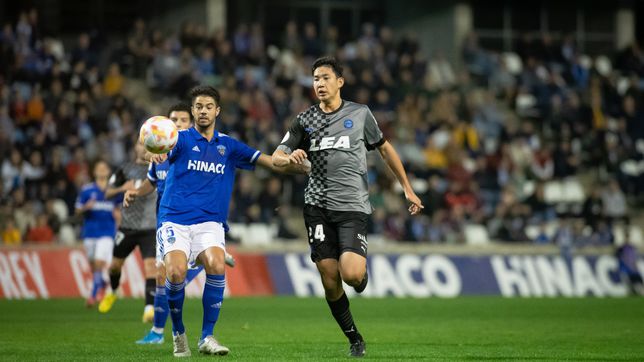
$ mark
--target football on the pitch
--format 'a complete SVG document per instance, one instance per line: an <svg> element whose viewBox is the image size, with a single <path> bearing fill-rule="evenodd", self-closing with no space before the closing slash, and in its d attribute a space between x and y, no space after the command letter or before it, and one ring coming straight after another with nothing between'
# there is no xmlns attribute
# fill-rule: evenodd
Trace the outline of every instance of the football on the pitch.
<svg viewBox="0 0 644 362"><path fill-rule="evenodd" d="M178 139L178 131L173 121L166 117L162 116L155 116L146 120L140 129L139 140L144 146L147 151L156 154L163 154L168 152L175 146Z"/></svg>

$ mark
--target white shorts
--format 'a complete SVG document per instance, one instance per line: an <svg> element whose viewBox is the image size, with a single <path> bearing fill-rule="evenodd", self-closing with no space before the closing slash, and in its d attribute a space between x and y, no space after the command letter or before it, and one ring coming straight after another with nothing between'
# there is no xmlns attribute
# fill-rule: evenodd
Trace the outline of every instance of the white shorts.
<svg viewBox="0 0 644 362"><path fill-rule="evenodd" d="M217 222L207 222L190 225L182 225L169 222L164 222L157 232L158 244L160 248L159 252L164 256L172 251L178 250L183 251L186 256L188 261L188 265L194 265L197 261L198 255L205 250L212 247L218 247L225 251L225 232L222 224Z"/></svg>
<svg viewBox="0 0 644 362"><path fill-rule="evenodd" d="M98 260L103 261L107 264L111 263L113 250L114 246L114 241L111 237L105 236L104 237L94 238L85 238L83 241L84 246L87 256L90 261Z"/></svg>
<svg viewBox="0 0 644 362"><path fill-rule="evenodd" d="M155 263L157 267L164 265L164 264L163 241L161 237L161 228L160 226L157 230L156 235L156 246Z"/></svg>

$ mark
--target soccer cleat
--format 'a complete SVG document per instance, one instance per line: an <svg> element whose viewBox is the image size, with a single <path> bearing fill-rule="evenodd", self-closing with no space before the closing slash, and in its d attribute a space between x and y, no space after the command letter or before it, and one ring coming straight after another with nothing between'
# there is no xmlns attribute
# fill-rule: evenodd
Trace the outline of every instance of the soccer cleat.
<svg viewBox="0 0 644 362"><path fill-rule="evenodd" d="M142 318L142 322L145 323L153 323L154 319L154 306L152 305L146 305L144 309L144 312Z"/></svg>
<svg viewBox="0 0 644 362"><path fill-rule="evenodd" d="M235 267L235 260L233 256L227 253L225 253L225 264L231 267Z"/></svg>
<svg viewBox="0 0 644 362"><path fill-rule="evenodd" d="M138 344L160 344L164 343L164 335L161 333L155 333L155 332L151 330L141 339L136 341L135 343Z"/></svg>
<svg viewBox="0 0 644 362"><path fill-rule="evenodd" d="M107 293L104 297L99 304L98 309L99 313L108 313L112 308L117 299L117 298L116 294L111 293Z"/></svg>
<svg viewBox="0 0 644 362"><path fill-rule="evenodd" d="M363 357L366 353L366 345L365 341L361 338L355 342L351 344L350 349L350 356L353 357Z"/></svg>
<svg viewBox="0 0 644 362"><path fill-rule="evenodd" d="M204 354L219 355L226 355L229 353L229 349L222 345L220 345L218 341L211 335L208 335L203 340L199 341L198 348L199 346L199 352Z"/></svg>
<svg viewBox="0 0 644 362"><path fill-rule="evenodd" d="M354 290L358 293L362 293L365 289L368 283L368 274L366 271L363 279L359 285L354 287Z"/></svg>
<svg viewBox="0 0 644 362"><path fill-rule="evenodd" d="M188 343L187 337L185 332L182 334L178 334L173 336L173 347L174 345L173 355L176 357L191 357L191 352Z"/></svg>

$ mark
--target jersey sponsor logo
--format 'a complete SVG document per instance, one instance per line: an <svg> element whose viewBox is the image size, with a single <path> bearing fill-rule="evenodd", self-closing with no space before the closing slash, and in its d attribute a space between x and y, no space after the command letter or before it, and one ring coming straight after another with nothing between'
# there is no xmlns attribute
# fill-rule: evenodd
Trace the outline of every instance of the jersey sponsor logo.
<svg viewBox="0 0 644 362"><path fill-rule="evenodd" d="M315 139L311 139L311 145L309 149L311 151L315 151L329 149L350 149L350 141L349 136L345 136L337 137L332 136L330 137L322 137L321 140Z"/></svg>
<svg viewBox="0 0 644 362"><path fill-rule="evenodd" d="M91 208L92 211L113 211L114 207L114 203L109 201L95 201Z"/></svg>
<svg viewBox="0 0 644 362"><path fill-rule="evenodd" d="M165 170L159 170L155 173L158 180L165 180L167 176L167 171Z"/></svg>
<svg viewBox="0 0 644 362"><path fill-rule="evenodd" d="M353 127L353 121L350 119L346 119L344 122L344 127L348 129Z"/></svg>
<svg viewBox="0 0 644 362"><path fill-rule="evenodd" d="M200 150L196 144L192 149L192 151L199 152L200 152Z"/></svg>
<svg viewBox="0 0 644 362"><path fill-rule="evenodd" d="M223 145L218 145L217 148L218 151L221 156L225 156L224 155L226 151L226 147Z"/></svg>
<svg viewBox="0 0 644 362"><path fill-rule="evenodd" d="M216 164L212 162L203 161L195 160L189 160L187 169L196 171L207 172L217 174L224 174L225 166L224 164Z"/></svg>

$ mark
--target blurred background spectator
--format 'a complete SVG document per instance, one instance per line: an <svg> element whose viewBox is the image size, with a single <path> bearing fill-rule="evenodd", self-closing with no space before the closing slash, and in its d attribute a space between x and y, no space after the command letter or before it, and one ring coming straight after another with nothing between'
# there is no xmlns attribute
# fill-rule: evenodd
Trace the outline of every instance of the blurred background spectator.
<svg viewBox="0 0 644 362"><path fill-rule="evenodd" d="M127 159L137 138L138 127L148 116L165 113L165 107L186 96L188 88L204 82L220 89L222 110L216 128L270 154L295 116L316 102L311 91L310 63L321 54L333 54L346 65L343 98L370 105L386 137L395 145L426 208L422 217L410 218L390 173L374 152L370 156L371 201L375 209L369 232L387 239L423 243L463 243L468 225L483 225L491 239L503 242L535 242L541 244L600 244L613 242L615 227L631 227L641 217L644 173L644 128L642 106L644 61L637 43L595 57L607 61L610 69L582 52L572 33L524 32L503 48L485 45L476 30L464 35L457 60L449 58L445 51L423 49L423 40L397 27L367 20L358 26L355 38L341 33L336 25L321 26L313 21L289 20L269 29L260 21L233 21L225 28L207 31L204 23L189 20L163 25L129 18L129 30L122 34L104 34L94 28L69 39L43 33L37 7L19 11L3 25L0 35L0 148L2 181L0 219L3 243L14 245L24 240L42 243L53 242L62 226L75 225L69 217L78 188L89 181L88 163L101 156L114 167ZM261 223L277 225L280 239L304 238L303 228L291 227L302 205L306 177L284 178L260 172L238 175L230 218L232 223Z"/></svg>

